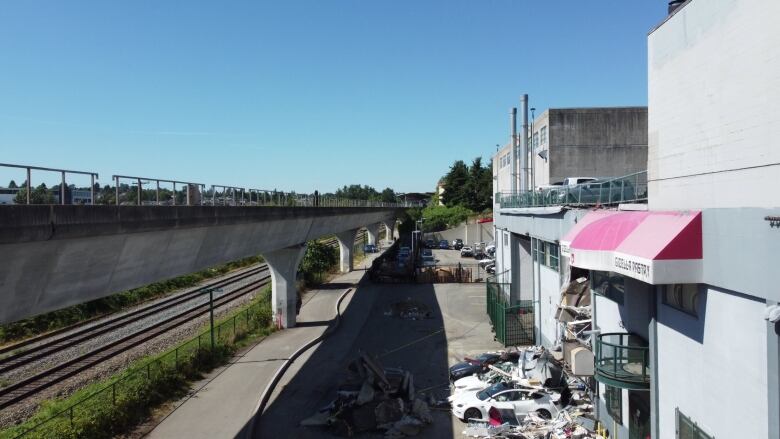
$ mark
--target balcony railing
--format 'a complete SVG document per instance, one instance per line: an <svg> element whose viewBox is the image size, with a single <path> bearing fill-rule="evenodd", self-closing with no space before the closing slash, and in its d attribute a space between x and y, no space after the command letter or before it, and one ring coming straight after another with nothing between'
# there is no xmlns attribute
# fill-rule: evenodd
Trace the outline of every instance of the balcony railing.
<svg viewBox="0 0 780 439"><path fill-rule="evenodd" d="M626 389L648 389L650 383L649 350L647 342L637 335L626 333L607 333L598 335L595 345L595 377L597 381L613 386Z"/></svg>
<svg viewBox="0 0 780 439"><path fill-rule="evenodd" d="M495 201L503 208L517 208L540 207L569 205L580 206L613 205L624 203L647 203L648 192L647 181L647 170L625 176L594 181L573 186L549 186L530 191L513 193L509 192L495 193Z"/></svg>

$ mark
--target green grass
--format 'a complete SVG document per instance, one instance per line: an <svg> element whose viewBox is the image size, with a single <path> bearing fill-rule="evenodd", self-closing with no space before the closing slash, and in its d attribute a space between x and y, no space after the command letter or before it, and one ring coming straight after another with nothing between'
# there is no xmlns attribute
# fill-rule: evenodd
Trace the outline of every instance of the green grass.
<svg viewBox="0 0 780 439"><path fill-rule="evenodd" d="M191 382L202 377L203 373L227 362L237 350L272 332L271 289L267 285L250 303L215 322L216 344L214 349L210 349L210 336L208 330L164 353L143 358L133 363L128 369L109 378L85 387L67 398L50 400L42 404L37 413L22 424L0 431L0 439L14 438L26 432L25 438L107 438L127 432L150 415L153 409L165 402L185 395Z"/></svg>
<svg viewBox="0 0 780 439"><path fill-rule="evenodd" d="M220 276L232 271L264 261L261 256L255 256L231 262L194 273L155 283L70 307L7 324L0 325L0 345L5 344L71 325L88 319L115 312L142 302L154 299L180 289L196 286L205 280Z"/></svg>

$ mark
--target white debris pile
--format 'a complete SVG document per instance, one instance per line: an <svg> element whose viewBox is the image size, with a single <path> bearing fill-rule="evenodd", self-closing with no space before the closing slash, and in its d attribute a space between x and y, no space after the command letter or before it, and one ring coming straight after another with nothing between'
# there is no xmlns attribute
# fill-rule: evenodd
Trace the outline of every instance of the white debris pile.
<svg viewBox="0 0 780 439"><path fill-rule="evenodd" d="M554 419L545 419L533 413L529 413L519 425L511 425L492 418L487 421L470 421L469 425L463 432L464 436L477 438L536 439L603 439L603 437L587 429L575 421L581 413L567 410L558 413Z"/></svg>
<svg viewBox="0 0 780 439"><path fill-rule="evenodd" d="M392 368L383 368L376 359L364 354L348 366L352 376L337 392L337 398L326 407L301 422L301 426L325 428L338 435L348 437L364 432L382 430L387 438L399 438L418 435L424 427L433 421L428 403L416 397L412 373L403 370Z"/></svg>

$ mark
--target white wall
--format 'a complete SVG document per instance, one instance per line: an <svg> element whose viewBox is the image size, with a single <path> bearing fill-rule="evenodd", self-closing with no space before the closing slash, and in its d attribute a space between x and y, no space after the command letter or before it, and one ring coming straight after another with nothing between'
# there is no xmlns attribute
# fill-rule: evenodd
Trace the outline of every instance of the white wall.
<svg viewBox="0 0 780 439"><path fill-rule="evenodd" d="M494 186L493 193L500 192L511 192L511 163L502 167L502 161L500 158L510 153L511 149L509 143L503 147L493 156L493 184Z"/></svg>
<svg viewBox="0 0 780 439"><path fill-rule="evenodd" d="M767 371L767 336L766 321L762 319L765 303L710 288L699 300L699 319L695 318L660 303L660 296L658 307L658 342L659 416L659 436L663 438L675 438L675 406L709 433L718 438L764 438L768 436Z"/></svg>
<svg viewBox="0 0 780 439"><path fill-rule="evenodd" d="M651 209L722 207L780 207L780 191L775 187L780 173L780 118L780 57L777 52L780 44L780 0L692 0L648 36L648 135L648 178Z"/></svg>

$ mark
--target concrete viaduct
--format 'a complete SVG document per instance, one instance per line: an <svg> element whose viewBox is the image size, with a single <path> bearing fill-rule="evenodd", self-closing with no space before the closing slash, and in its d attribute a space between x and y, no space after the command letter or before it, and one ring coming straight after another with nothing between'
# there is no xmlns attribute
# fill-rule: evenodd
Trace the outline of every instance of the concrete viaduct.
<svg viewBox="0 0 780 439"><path fill-rule="evenodd" d="M326 207L130 206L16 205L0 207L0 253L3 257L0 266L0 323L5 323L84 302L245 257L262 254L271 270L275 318L285 327L295 326L297 293L295 285L297 267L304 253L306 241L332 234L336 234L340 249L341 272L352 271L354 240L359 229L365 227L368 231L369 243L375 243L380 226L385 226L391 234L400 209L395 207Z"/></svg>

